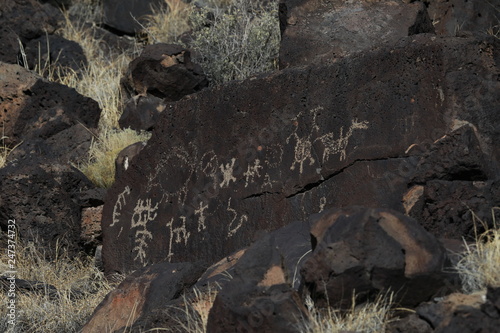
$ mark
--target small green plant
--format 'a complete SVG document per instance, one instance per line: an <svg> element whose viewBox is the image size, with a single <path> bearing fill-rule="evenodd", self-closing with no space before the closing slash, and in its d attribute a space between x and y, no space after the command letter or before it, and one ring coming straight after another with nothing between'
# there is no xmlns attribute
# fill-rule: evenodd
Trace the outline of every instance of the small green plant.
<svg viewBox="0 0 500 333"><path fill-rule="evenodd" d="M90 147L88 161L78 167L96 186L108 188L114 183L115 167L115 160L119 152L131 144L142 141L146 141L150 138L151 134L147 132L137 132L131 129L119 130L109 129L101 132L99 137L94 139Z"/></svg>
<svg viewBox="0 0 500 333"><path fill-rule="evenodd" d="M305 333L334 333L346 331L369 333L374 333L385 332L385 329L390 320L391 307L393 302L393 294L379 295L374 302L367 303L357 306L355 304L355 296L353 292L352 307L347 311L341 312L328 307L325 309L316 309L311 298L307 296L305 302L308 309L311 314L310 321L306 322L300 330Z"/></svg>
<svg viewBox="0 0 500 333"><path fill-rule="evenodd" d="M280 35L277 2L269 1L265 6L261 1L245 0L234 0L228 6L212 8L207 7L193 12L191 19L193 31L193 39L191 46L195 51L196 56L195 61L200 63L211 82L217 84L236 79L244 79L254 74L269 71L276 68L280 39Z"/></svg>
<svg viewBox="0 0 500 333"><path fill-rule="evenodd" d="M460 259L455 268L461 278L463 291L467 293L472 293L486 289L487 286L500 287L500 229L496 226L495 211L500 210L500 206L492 208L493 228L489 228L487 224L483 221L473 212L472 213L474 224L475 236L475 243L471 245L465 243L466 251L462 254ZM479 220L485 231L479 235L477 231L477 223Z"/></svg>

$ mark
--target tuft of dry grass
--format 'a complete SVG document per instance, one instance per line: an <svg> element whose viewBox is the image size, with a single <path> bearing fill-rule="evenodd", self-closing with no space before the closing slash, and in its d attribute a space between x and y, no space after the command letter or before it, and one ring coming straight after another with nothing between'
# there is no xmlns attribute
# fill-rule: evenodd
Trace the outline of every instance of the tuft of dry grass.
<svg viewBox="0 0 500 333"><path fill-rule="evenodd" d="M461 278L463 291L467 293L474 293L486 289L487 286L496 287L500 287L500 229L497 227L495 219L495 211L500 210L500 206L492 208L493 228L489 228L487 224L483 221L473 212L472 213L474 224L474 228L476 235L475 243L471 245L465 243L466 251L463 253L455 268ZM477 230L478 221L486 231L478 235Z"/></svg>
<svg viewBox="0 0 500 333"><path fill-rule="evenodd" d="M78 332L89 318L95 308L113 287L104 277L104 275L94 266L92 257L71 258L60 248L55 251L59 254L56 259L49 261L43 252L38 250L34 243L23 244L17 240L16 253L16 278L42 282L54 286L57 290L55 295L50 293L48 288L38 293L23 293L18 290L16 294L16 326L8 325L6 315L7 307L0 308L0 331L16 333L21 332L25 333L36 332ZM8 271L6 263L2 257L0 264L0 268L2 272ZM6 305L7 299L6 292L0 295L0 302Z"/></svg>
<svg viewBox="0 0 500 333"><path fill-rule="evenodd" d="M101 131L100 136L92 141L89 152L88 161L82 164L78 167L93 183L100 187L108 188L114 183L115 167L115 160L119 152L131 144L141 141L147 141L151 137L151 133L145 132L137 132L131 129L119 130L108 129Z"/></svg>
<svg viewBox="0 0 500 333"><path fill-rule="evenodd" d="M361 332L366 333L372 333L385 332L385 329L390 320L391 307L393 303L393 294L383 295L379 295L374 302L370 302L357 306L355 304L355 295L353 294L352 306L350 310L342 312L335 310L330 307L323 309L316 309L311 298L307 296L305 302L308 309L311 315L310 321L304 323L304 326L300 328L302 333L333 333L345 331Z"/></svg>
<svg viewBox="0 0 500 333"><path fill-rule="evenodd" d="M162 6L152 8L153 14L146 16L146 20L147 22L144 27L144 31L148 37L148 43L179 43L179 37L184 33L190 30L189 18L192 12L195 8L193 4L189 4L181 0L164 0L165 4Z"/></svg>

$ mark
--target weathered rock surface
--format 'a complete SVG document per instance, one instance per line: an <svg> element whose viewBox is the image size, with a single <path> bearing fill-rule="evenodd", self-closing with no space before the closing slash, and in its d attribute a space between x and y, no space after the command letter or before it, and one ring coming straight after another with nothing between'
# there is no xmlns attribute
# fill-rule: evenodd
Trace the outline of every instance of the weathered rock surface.
<svg viewBox="0 0 500 333"><path fill-rule="evenodd" d="M143 332L149 329L165 327L150 318L165 309L170 301L180 296L184 290L193 285L202 273L205 268L199 264L185 263L159 263L137 271L126 278L116 289L109 293L95 310L92 316L82 329L82 333L105 332L118 332L124 330L128 332ZM162 318L167 321L172 318Z"/></svg>
<svg viewBox="0 0 500 333"><path fill-rule="evenodd" d="M309 0L281 0L280 22L286 22L282 37L279 60L280 68L323 63L332 63L345 56L368 50L385 43L396 43L400 38L421 33L428 33L435 32L423 3L419 2L405 3L398 1L345 1L337 0L333 1Z"/></svg>
<svg viewBox="0 0 500 333"><path fill-rule="evenodd" d="M97 247L102 243L102 232L101 225L102 215L102 211L103 205L96 207L87 207L82 209L81 229L82 229L81 239L85 248L86 248L88 252L95 252Z"/></svg>
<svg viewBox="0 0 500 333"><path fill-rule="evenodd" d="M439 237L461 239L463 235L473 236L475 219L474 215L491 226L493 218L500 218L500 214L491 211L491 208L500 204L500 184L497 179L498 168L495 164L495 160L487 156L488 145L482 145L476 129L468 125L459 128L435 141L426 148L418 147L411 148L424 152L416 163L415 172L412 176L412 185L404 197L405 213L415 218L428 230Z"/></svg>
<svg viewBox="0 0 500 333"><path fill-rule="evenodd" d="M96 101L79 94L73 89L60 84L49 82L30 72L18 65L0 63L0 78L2 82L0 89L0 111L0 121L3 125L3 135L7 137L5 142L7 146L14 146L22 141L26 144L24 148L24 154L28 154L33 150L42 149L46 157L49 152L53 152L48 156L54 156L71 158L83 151L88 150L92 136L88 130L96 129L101 111Z"/></svg>
<svg viewBox="0 0 500 333"><path fill-rule="evenodd" d="M299 324L307 320L309 315L298 293L293 287L294 272L300 264L300 259L310 250L310 242L305 231L309 230L309 224L297 222L264 236L251 246L239 260L231 274L233 278L226 282L218 294L210 311L207 326L207 332L300 332Z"/></svg>
<svg viewBox="0 0 500 333"><path fill-rule="evenodd" d="M424 0L430 17L435 28L437 34L454 36L464 31L469 31L484 32L489 30L493 33L498 33L500 28L498 25L498 14L500 10L500 2L496 1L482 1L474 0L470 1L456 0L440 1L442 0Z"/></svg>
<svg viewBox="0 0 500 333"><path fill-rule="evenodd" d="M247 245L258 230L274 230L291 222L304 220L311 214L328 208L355 205L389 208L404 212L403 197L410 187L420 159L427 149L413 151L412 146L429 147L433 142L465 125L473 127L480 145L468 146L481 151L472 156L488 156L489 163L484 174L489 178L489 170L498 170L500 148L496 143L500 138L498 106L500 102L497 61L500 57L500 41L492 37L450 38L421 34L400 40L396 45L342 59L336 64L288 69L273 74L200 91L173 104L163 113L151 139L127 171L128 180L119 179L109 191L103 214L103 258L107 273L126 272L163 259L175 262L202 259L212 263Z"/></svg>
<svg viewBox="0 0 500 333"><path fill-rule="evenodd" d="M166 102L161 98L149 95L144 97L140 96L135 100L131 99L125 102L123 112L119 120L120 129L129 128L136 130L152 131L152 130L157 122L160 115L166 108Z"/></svg>
<svg viewBox="0 0 500 333"><path fill-rule="evenodd" d="M422 304L417 309L417 314L424 319L431 325L435 332L443 333L462 332L466 333L473 332L499 332L500 322L500 288L493 288L489 287L486 294L477 294L467 295L455 293L448 296L436 302Z"/></svg>
<svg viewBox="0 0 500 333"><path fill-rule="evenodd" d="M66 39L57 35L44 35L29 41L26 45L25 50L26 58L30 69L38 68L40 71L40 68L45 70L43 74L45 78L49 70L59 71L63 73L71 70L78 73L80 69L87 66L87 59L81 46L77 43Z"/></svg>
<svg viewBox="0 0 500 333"><path fill-rule="evenodd" d="M0 0L0 61L14 64L18 64L18 57L20 49L18 39L24 44L31 40L47 34L52 34L59 26L63 19L63 17L59 10L48 4L43 5L35 0Z"/></svg>
<svg viewBox="0 0 500 333"><path fill-rule="evenodd" d="M58 163L53 160L33 157L30 159L11 163L0 170L0 186L2 190L0 194L0 225L2 230L7 230L7 219L16 219L17 236L24 241L33 241L50 256L55 255L55 249L66 248L72 256L82 251L81 226L81 210L86 204L84 197L85 192L94 188L93 184L79 171L67 164Z"/></svg>
<svg viewBox="0 0 500 333"><path fill-rule="evenodd" d="M301 272L304 282L317 306L333 306L347 309L351 307L354 291L358 301L362 302L381 293L391 291L395 292L395 302L402 306L415 306L422 302L427 301L443 287L446 276L443 271L447 264L446 252L436 238L426 231L414 220L400 213L388 210L374 209L367 209L363 207L349 207L351 208L329 210L317 217L311 230L313 249L312 254L303 265Z"/></svg>
<svg viewBox="0 0 500 333"><path fill-rule="evenodd" d="M103 4L104 16L103 20L106 25L122 33L129 34L133 34L143 29L137 21L143 24L145 23L145 16L152 14L151 7L152 6L158 7L162 5L166 5L164 0L103 0L102 3Z"/></svg>

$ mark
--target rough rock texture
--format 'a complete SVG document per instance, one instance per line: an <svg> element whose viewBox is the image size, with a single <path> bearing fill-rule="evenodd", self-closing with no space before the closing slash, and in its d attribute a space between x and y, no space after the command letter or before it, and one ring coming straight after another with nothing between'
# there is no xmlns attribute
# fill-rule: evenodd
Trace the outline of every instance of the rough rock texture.
<svg viewBox="0 0 500 333"><path fill-rule="evenodd" d="M143 29L137 21L143 24L145 23L144 16L152 13L151 6L159 7L161 5L165 5L165 0L103 0L104 17L103 20L106 25L122 33L129 34L133 34Z"/></svg>
<svg viewBox="0 0 500 333"><path fill-rule="evenodd" d="M73 89L59 84L47 81L17 65L0 63L0 78L2 83L0 87L0 121L3 125L3 135L7 137L5 143L9 146L16 145L22 141L26 143L25 153L29 154L30 150L43 149L43 153L54 152L48 156L74 156L88 149L92 135L87 129L96 129L101 110L95 101L79 94ZM78 150L77 154L72 150Z"/></svg>
<svg viewBox="0 0 500 333"><path fill-rule="evenodd" d="M208 82L200 66L191 61L190 51L178 45L160 43L146 46L139 57L133 60L129 65L126 76L121 82L124 89L128 93L140 95L144 97L148 94L170 101L175 101L186 95L196 92L207 86Z"/></svg>
<svg viewBox="0 0 500 333"><path fill-rule="evenodd" d="M88 252L95 252L97 247L102 243L102 231L101 227L102 213L103 205L96 207L91 207L83 208L82 211L81 227L82 231L81 238L83 242L83 246L87 249Z"/></svg>
<svg viewBox="0 0 500 333"><path fill-rule="evenodd" d="M400 40L397 45L343 59L336 64L296 68L204 90L170 105L163 113L153 135L127 172L128 177L117 181L109 191L103 214L103 259L107 273L126 272L160 260L189 261L199 258L212 263L249 244L258 230L274 230L293 221L303 221L311 214L332 207L359 205L394 209L404 213L403 196L408 190L420 159L433 142L463 126L472 126L479 142L479 155L486 154L491 162L487 169L498 170L500 133L499 122L500 88L498 62L500 58L500 40L487 36L475 38L448 38L422 34ZM415 145L426 148L412 151Z"/></svg>
<svg viewBox="0 0 500 333"><path fill-rule="evenodd" d="M465 235L474 235L474 215L491 225L493 218L491 208L500 204L500 184L497 179L498 167L492 159L484 153L489 149L485 146L481 147L480 134L471 126L463 126L431 143L427 150L421 147L412 147L413 150L424 151L416 164L416 170L412 177L412 185L404 197L405 213L415 218L427 229L439 237L460 239ZM496 213L496 218L500 218L500 214Z"/></svg>
<svg viewBox="0 0 500 333"><path fill-rule="evenodd" d="M125 102L124 109L119 121L120 128L130 128L136 130L152 131L160 115L166 108L166 104L161 97L147 96L143 97L141 96L137 100L131 99Z"/></svg>
<svg viewBox="0 0 500 333"><path fill-rule="evenodd" d="M137 271L129 276L114 290L108 294L95 310L92 316L82 329L82 333L105 332L118 332L125 328L125 332L143 332L149 329L165 327L166 326L155 326L155 321L147 318L164 309L169 301L180 296L184 290L194 284L204 269L201 265L190 263L159 263ZM141 321L144 325L133 326Z"/></svg>
<svg viewBox="0 0 500 333"><path fill-rule="evenodd" d="M450 0L446 1L438 0L424 0L430 17L435 28L437 34L454 36L464 31L475 31L484 32L490 30L494 33L498 33L499 29L498 13L500 12L500 2L497 0L490 1L472 0Z"/></svg>
<svg viewBox="0 0 500 333"><path fill-rule="evenodd" d="M48 4L43 5L35 0L0 0L0 61L13 64L17 64L19 51L20 51L18 39L24 44L31 40L47 34L51 34L56 30L63 18L59 10Z"/></svg>
<svg viewBox="0 0 500 333"><path fill-rule="evenodd" d="M357 300L362 302L382 292L395 291L396 303L402 306L415 306L433 296L443 287L446 276L442 271L446 266L447 262L445 250L435 238L427 232L414 220L394 211L359 207L352 207L343 209L333 209L325 212L314 220L311 230L313 249L312 254L303 265L301 272L304 282L317 306L330 306L348 308L352 306L353 291L356 293Z"/></svg>
<svg viewBox="0 0 500 333"><path fill-rule="evenodd" d="M264 236L249 248L234 267L232 274L233 278L225 284L218 294L210 311L207 326L207 333L220 332L300 332L298 323L307 320L309 314L293 285L293 273L301 258L310 248L310 241L303 231L308 229L308 224L299 222Z"/></svg>
<svg viewBox="0 0 500 333"><path fill-rule="evenodd" d="M419 2L409 3L404 3L400 1L348 1L336 0L332 1L310 0L281 0L280 22L286 22L286 26L282 34L279 60L280 68L322 63L332 63L345 56L370 49L385 43L394 43L403 37L417 34L435 32L423 3Z"/></svg>
<svg viewBox="0 0 500 333"><path fill-rule="evenodd" d="M62 164L51 160L32 157L31 159L9 164L0 170L0 186L2 190L0 194L0 226L2 230L7 230L6 222L10 219L15 219L19 239L36 242L48 255L54 255L57 242L59 247L65 247L72 256L82 250L81 227L81 208L87 205L84 195L86 191L94 188L93 184L79 171L67 164Z"/></svg>
<svg viewBox="0 0 500 333"><path fill-rule="evenodd" d="M417 314L428 322L434 328L434 332L444 333L461 332L467 333L478 332L499 332L500 322L500 288L494 288L488 287L486 295L482 294L462 295L464 294L452 294L436 302L430 303L424 303L417 308Z"/></svg>
<svg viewBox="0 0 500 333"><path fill-rule="evenodd" d="M45 69L43 76L47 75L49 70L59 70L63 73L68 70L72 70L78 72L87 65L87 60L81 46L77 43L66 39L57 35L44 35L34 39L30 40L25 47L26 58L30 69L34 69L35 67Z"/></svg>
<svg viewBox="0 0 500 333"><path fill-rule="evenodd" d="M410 315L398 320L390 322L387 327L385 333L432 333L433 331L430 325L416 314L412 313Z"/></svg>

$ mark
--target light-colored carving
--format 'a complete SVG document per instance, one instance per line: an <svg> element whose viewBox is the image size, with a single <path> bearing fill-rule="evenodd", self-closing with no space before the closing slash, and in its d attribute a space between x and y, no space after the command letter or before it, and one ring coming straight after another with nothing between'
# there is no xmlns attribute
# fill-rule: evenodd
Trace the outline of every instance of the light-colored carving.
<svg viewBox="0 0 500 333"><path fill-rule="evenodd" d="M332 132L326 134L316 138L314 142L319 141L324 145L323 157L323 163L328 160L331 155L340 153L340 159L341 161L346 159L346 149L350 138L355 130L368 128L368 122L366 121L358 122L357 119L353 119L350 127L345 135L343 133L344 128L342 126L340 129L339 139L334 139L334 136Z"/></svg>
<svg viewBox="0 0 500 333"><path fill-rule="evenodd" d="M273 187L273 183L269 174L267 172L264 177L264 181L262 187L263 188L265 188L267 186L271 188Z"/></svg>
<svg viewBox="0 0 500 333"><path fill-rule="evenodd" d="M126 195L130 195L131 191L129 186L126 186L123 192L118 195L118 198L114 206L113 211L112 220L112 224L109 226L112 227L117 223L119 222L119 216L120 218L122 208L126 205Z"/></svg>
<svg viewBox="0 0 500 333"><path fill-rule="evenodd" d="M131 229L138 228L138 229L135 233L135 243L136 245L133 250L136 254L135 259L139 259L142 264L145 264L146 254L146 250L148 246L148 240L154 239L151 232L147 230L147 224L157 218L158 203L153 207L151 203L151 199L147 199L145 200L139 199L134 209L134 212L131 219Z"/></svg>
<svg viewBox="0 0 500 333"><path fill-rule="evenodd" d="M295 170L296 165L299 165L299 171L301 175L303 171L303 164L309 159L309 165L313 165L315 163L315 159L312 156L311 152L312 146L311 139L311 133L304 137L300 137L297 133L299 126L299 120L302 115L301 111L292 121L295 126L293 133L286 139L286 143L290 143L290 139L294 138L296 142L294 150L295 152L294 160L289 170Z"/></svg>
<svg viewBox="0 0 500 333"><path fill-rule="evenodd" d="M228 238L232 237L245 222L248 221L248 216L244 214L242 214L238 219L238 215L235 209L231 208L231 198L229 198L227 209L227 211L234 215L231 221L228 226L228 231L227 236Z"/></svg>
<svg viewBox="0 0 500 333"><path fill-rule="evenodd" d="M326 197L321 197L320 200L319 208L319 212L322 212L323 211L326 204Z"/></svg>
<svg viewBox="0 0 500 333"><path fill-rule="evenodd" d="M205 223L206 217L204 211L208 208L208 204L205 205L203 202L200 202L198 208L194 210L194 214L197 215L198 215L198 229L197 227L198 232L199 232L206 229L206 227Z"/></svg>
<svg viewBox="0 0 500 333"><path fill-rule="evenodd" d="M226 165L222 164L219 167L222 173L223 179L220 185L221 188L229 186L231 181L236 182L236 178L233 175L233 171L236 160L235 158L231 158L231 163L227 163Z"/></svg>
<svg viewBox="0 0 500 333"><path fill-rule="evenodd" d="M182 220L182 224L180 227L176 228L173 229L173 232L176 236L175 241L176 243L180 243L184 240L184 245L187 245L187 242L190 236L190 232L187 231L186 226L186 217L184 216L180 216L181 222Z"/></svg>
<svg viewBox="0 0 500 333"><path fill-rule="evenodd" d="M247 187L250 181L252 183L254 178L260 177L260 172L259 170L263 168L260 164L260 160L256 158L253 165L248 164L247 170L243 175L245 176L246 180L245 187Z"/></svg>

